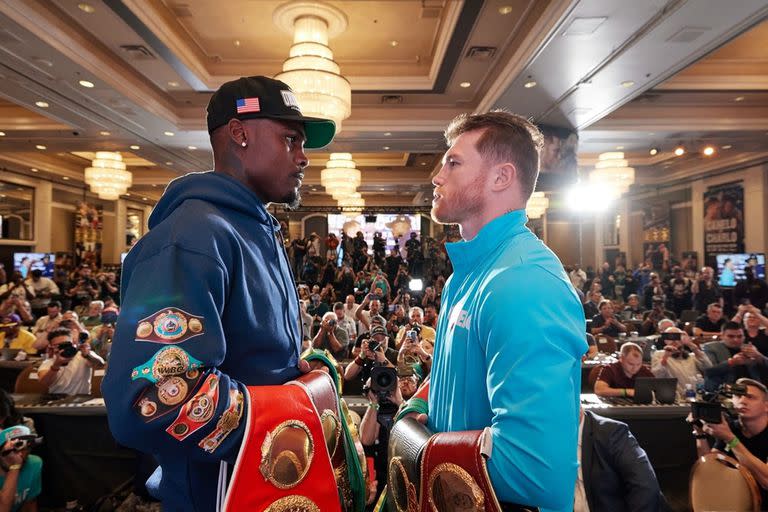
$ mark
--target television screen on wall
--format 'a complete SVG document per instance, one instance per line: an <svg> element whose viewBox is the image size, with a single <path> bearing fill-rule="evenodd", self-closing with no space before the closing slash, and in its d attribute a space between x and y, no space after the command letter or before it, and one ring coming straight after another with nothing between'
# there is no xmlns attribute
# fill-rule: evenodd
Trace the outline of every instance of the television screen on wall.
<svg viewBox="0 0 768 512"><path fill-rule="evenodd" d="M55 253L14 253L14 270L21 272L23 278L26 278L32 270L41 270L44 277L53 278L54 274Z"/></svg>
<svg viewBox="0 0 768 512"><path fill-rule="evenodd" d="M716 256L718 281L719 285L725 287L732 287L738 282L746 279L745 272L745 267L752 267L755 278L765 279L765 253L742 253L740 254L720 254Z"/></svg>

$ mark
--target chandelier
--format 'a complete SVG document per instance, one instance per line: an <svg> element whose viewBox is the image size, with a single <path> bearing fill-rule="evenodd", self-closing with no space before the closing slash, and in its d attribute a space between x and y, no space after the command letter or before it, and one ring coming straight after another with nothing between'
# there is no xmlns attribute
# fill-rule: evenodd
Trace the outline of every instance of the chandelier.
<svg viewBox="0 0 768 512"><path fill-rule="evenodd" d="M356 191L361 182L361 172L357 169L350 153L331 153L325 168L321 172L321 184L326 190L337 201L348 196Z"/></svg>
<svg viewBox="0 0 768 512"><path fill-rule="evenodd" d="M628 162L624 157L624 152L607 152L599 155L595 168L589 175L590 182L606 186L609 190L611 195L616 198L626 193L634 182L635 176L635 172L634 168L628 166Z"/></svg>
<svg viewBox="0 0 768 512"><path fill-rule="evenodd" d="M289 85L293 91L304 115L330 119L335 122L337 135L342 129L342 121L351 115L351 87L347 79L341 75L339 66L333 59L333 53L328 46L329 37L337 35L346 29L347 19L343 12L333 6L317 2L298 1L281 5L274 12L273 19L276 24L286 31L293 34L293 44L289 51L289 57L283 64L283 71L274 77Z"/></svg>
<svg viewBox="0 0 768 512"><path fill-rule="evenodd" d="M92 161L91 166L85 169L85 182L90 185L91 191L97 194L99 198L106 200L117 200L119 196L126 193L128 189L132 184L132 174L126 170L126 166L122 159L121 153L101 151L96 153L96 158Z"/></svg>
<svg viewBox="0 0 768 512"><path fill-rule="evenodd" d="M545 212L549 205L549 199L546 197L544 192L534 192L529 199L526 206L526 214L529 219L536 219L541 217Z"/></svg>
<svg viewBox="0 0 768 512"><path fill-rule="evenodd" d="M338 200L338 203L341 208L343 212L360 212L364 209L365 205L365 200L362 198L360 193L353 193L348 196Z"/></svg>

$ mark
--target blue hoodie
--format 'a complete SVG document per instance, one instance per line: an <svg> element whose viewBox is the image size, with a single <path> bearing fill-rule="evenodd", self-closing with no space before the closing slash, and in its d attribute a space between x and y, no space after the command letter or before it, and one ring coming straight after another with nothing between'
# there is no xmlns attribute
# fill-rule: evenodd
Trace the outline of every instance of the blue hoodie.
<svg viewBox="0 0 768 512"><path fill-rule="evenodd" d="M471 241L445 244L455 271L443 289L441 311L437 329L429 396L429 422L434 431L445 432L491 429L493 446L487 469L499 501L538 506L545 510L572 510L577 467L577 439L581 369L581 357L587 350L581 304L558 258L527 229L525 211L517 210L490 221Z"/></svg>
<svg viewBox="0 0 768 512"><path fill-rule="evenodd" d="M149 218L150 230L129 253L124 262L122 277L122 307L103 388L111 431L118 442L155 456L162 468L148 481L149 490L163 501L164 511L214 511L220 460L235 463L246 423L243 386L280 384L297 377L301 340L298 299L288 261L279 236L279 225L252 191L236 180L220 173L206 172L187 175L172 181Z"/></svg>

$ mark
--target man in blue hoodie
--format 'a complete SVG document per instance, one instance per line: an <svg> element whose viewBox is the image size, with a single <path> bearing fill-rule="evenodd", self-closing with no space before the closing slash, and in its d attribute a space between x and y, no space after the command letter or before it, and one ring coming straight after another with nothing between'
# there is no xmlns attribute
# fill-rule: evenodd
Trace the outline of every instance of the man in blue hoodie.
<svg viewBox="0 0 768 512"><path fill-rule="evenodd" d="M265 77L246 77L222 85L208 103L207 120L214 156L214 172L188 174L171 182L150 217L150 232L136 244L124 261L122 280L122 311L113 343L110 366L102 386L111 430L120 443L154 455L161 466L146 484L167 511L215 511L221 462L235 463L246 426L245 386L283 384L309 368L300 362L301 334L298 300L291 271L280 237L279 224L265 209L267 203L297 204L307 159L303 148L320 148L330 143L336 129L332 121L303 116L288 85Z"/></svg>
<svg viewBox="0 0 768 512"><path fill-rule="evenodd" d="M487 469L499 501L539 507L549 510L573 510L574 487L577 471L577 438L579 417L580 361L587 348L584 335L584 318L582 306L558 258L526 227L525 205L535 187L543 138L538 129L521 117L501 111L459 116L449 125L445 136L450 147L444 156L442 169L433 177L432 218L439 223L459 225L463 241L445 244L455 271L445 285L437 330L429 394L429 427L440 432L479 430L490 426L493 446Z"/></svg>

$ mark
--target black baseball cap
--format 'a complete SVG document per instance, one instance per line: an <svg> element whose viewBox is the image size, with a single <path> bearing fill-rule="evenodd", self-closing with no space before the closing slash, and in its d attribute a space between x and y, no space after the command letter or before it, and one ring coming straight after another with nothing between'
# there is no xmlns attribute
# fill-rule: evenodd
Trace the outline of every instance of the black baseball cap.
<svg viewBox="0 0 768 512"><path fill-rule="evenodd" d="M226 124L233 118L243 120L264 118L291 121L298 121L304 124L306 137L305 148L311 149L322 148L331 142L335 134L335 124L332 120L305 116L301 112L296 97L288 85L281 81L262 76L241 77L241 78L224 84L212 95L207 108L207 124L209 133Z"/></svg>

